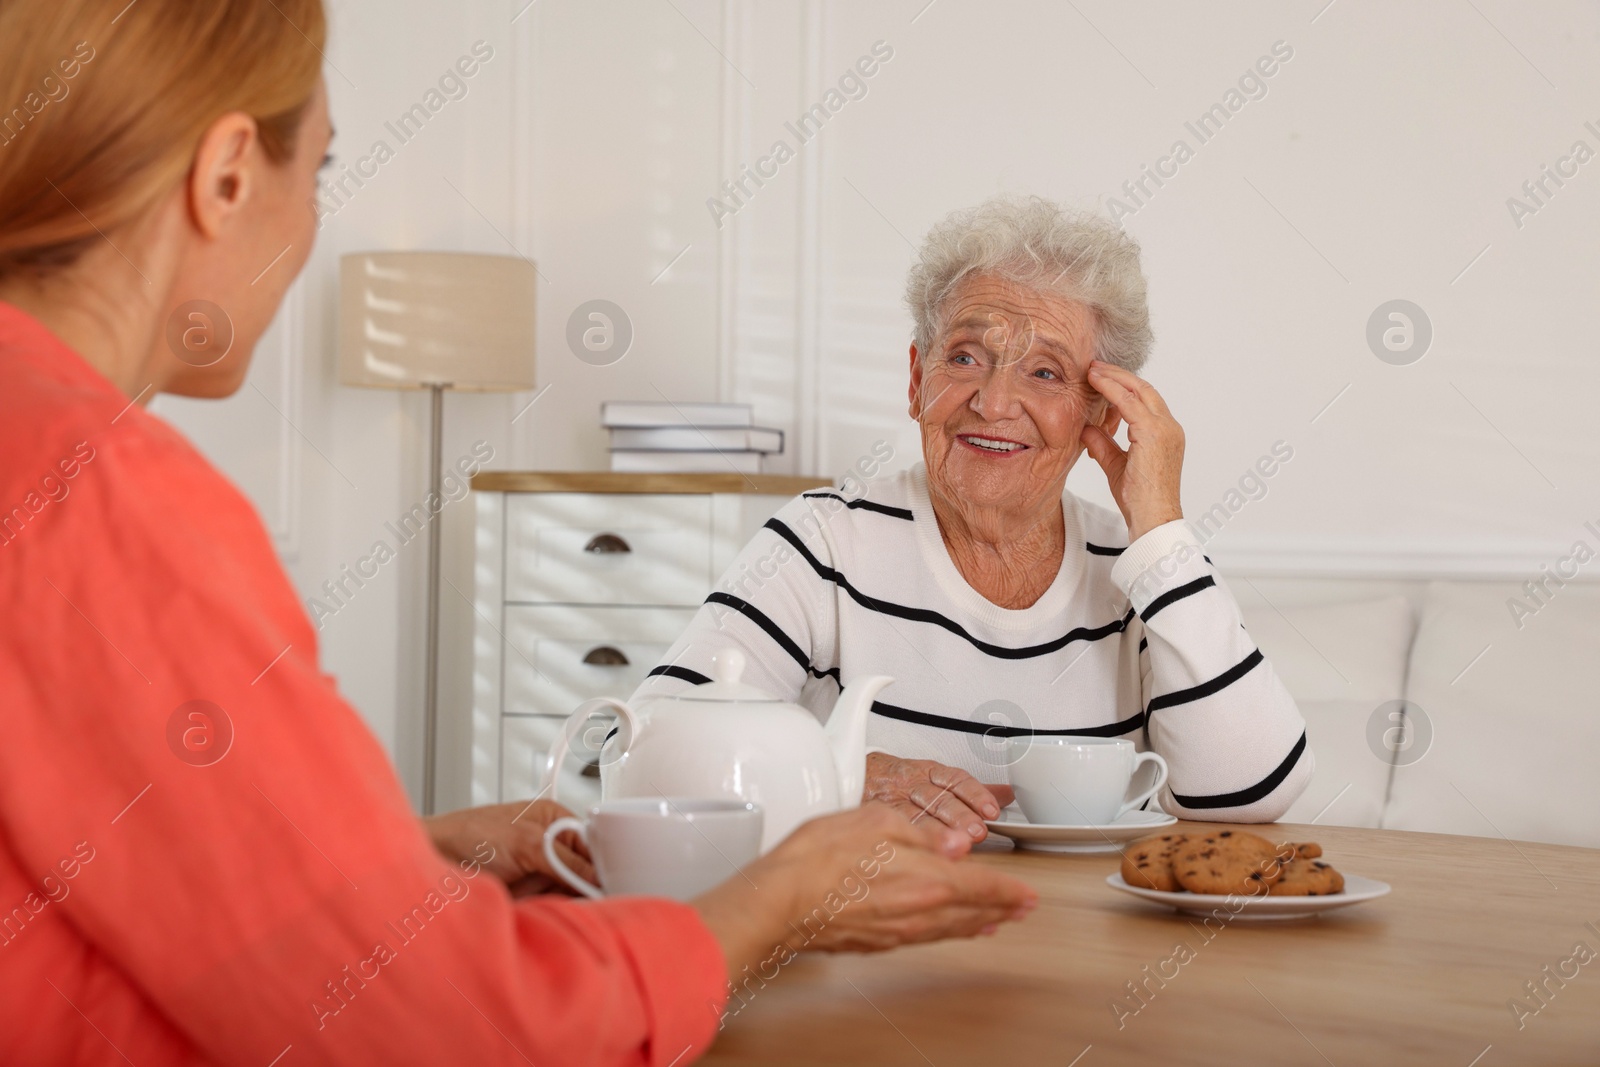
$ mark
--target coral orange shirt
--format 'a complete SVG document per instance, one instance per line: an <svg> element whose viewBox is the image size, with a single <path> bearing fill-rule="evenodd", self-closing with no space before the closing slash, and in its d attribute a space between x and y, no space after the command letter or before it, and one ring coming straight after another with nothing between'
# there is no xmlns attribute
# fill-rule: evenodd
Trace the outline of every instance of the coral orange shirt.
<svg viewBox="0 0 1600 1067"><path fill-rule="evenodd" d="M0 860L0 1064L472 1064L688 1064L712 1039L726 994L725 966L717 943L689 906L641 898L589 903L538 897L515 902L489 873L444 861L432 848L378 743L318 667L315 635L250 504L173 429L129 400L34 319L0 302Z"/></svg>

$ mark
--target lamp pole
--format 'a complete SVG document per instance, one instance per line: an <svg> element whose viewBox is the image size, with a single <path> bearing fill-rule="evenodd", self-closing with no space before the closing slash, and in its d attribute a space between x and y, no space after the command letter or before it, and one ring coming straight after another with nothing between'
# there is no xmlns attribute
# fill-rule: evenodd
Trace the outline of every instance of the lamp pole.
<svg viewBox="0 0 1600 1067"><path fill-rule="evenodd" d="M422 800L422 812L426 817L435 814L436 794L436 759L438 703L439 621L439 598L441 543L440 517L443 503L441 479L443 399L447 383L429 383L431 407L430 434L430 484L429 511L437 501L441 507L432 516L429 523L424 708L424 738Z"/></svg>

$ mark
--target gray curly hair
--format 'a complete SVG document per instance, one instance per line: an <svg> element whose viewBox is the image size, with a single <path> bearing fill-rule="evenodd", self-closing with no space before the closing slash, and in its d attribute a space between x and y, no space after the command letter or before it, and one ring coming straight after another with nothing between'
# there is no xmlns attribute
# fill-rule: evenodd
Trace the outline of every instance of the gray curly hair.
<svg viewBox="0 0 1600 1067"><path fill-rule="evenodd" d="M1141 269L1139 244L1104 215L1067 209L1045 198L996 196L976 206L951 213L928 232L907 281L906 300L915 322L914 338L921 358L926 358L942 328L946 302L965 280L978 275L996 277L1020 286L1078 301L1090 308L1095 324L1096 357L1136 373L1147 359L1154 337L1149 322L1146 281Z"/></svg>

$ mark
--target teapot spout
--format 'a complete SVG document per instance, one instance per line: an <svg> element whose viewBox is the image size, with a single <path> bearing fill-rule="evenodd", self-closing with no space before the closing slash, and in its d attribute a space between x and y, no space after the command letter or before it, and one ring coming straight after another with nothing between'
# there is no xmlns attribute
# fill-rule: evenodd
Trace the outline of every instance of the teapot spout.
<svg viewBox="0 0 1600 1067"><path fill-rule="evenodd" d="M860 803L865 781L865 762L868 752L866 744L866 725L871 706L876 696L895 679L888 676L872 676L855 681L840 694L826 725L826 733L837 768L840 787L840 807L846 810L857 807Z"/></svg>

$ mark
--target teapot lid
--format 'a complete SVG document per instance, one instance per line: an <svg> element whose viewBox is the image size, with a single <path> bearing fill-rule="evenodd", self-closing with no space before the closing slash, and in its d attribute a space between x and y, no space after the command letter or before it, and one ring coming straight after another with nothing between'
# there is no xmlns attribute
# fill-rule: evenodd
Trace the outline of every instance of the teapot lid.
<svg viewBox="0 0 1600 1067"><path fill-rule="evenodd" d="M712 680L675 695L673 699L700 701L731 702L780 702L773 696L740 680L747 661L744 653L737 648L728 648L714 654L712 660Z"/></svg>

